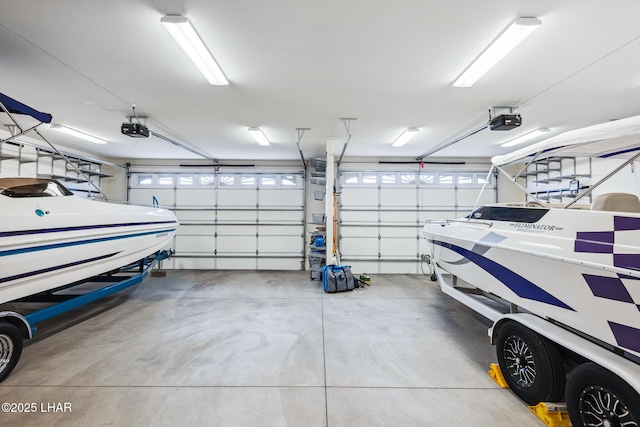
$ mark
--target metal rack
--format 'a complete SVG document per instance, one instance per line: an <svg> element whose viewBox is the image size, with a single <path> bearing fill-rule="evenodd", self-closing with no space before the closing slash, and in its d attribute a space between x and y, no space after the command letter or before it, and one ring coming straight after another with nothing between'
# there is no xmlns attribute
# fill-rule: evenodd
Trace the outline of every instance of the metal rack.
<svg viewBox="0 0 640 427"><path fill-rule="evenodd" d="M308 258L311 280L321 280L322 268L326 263L326 231L319 230L317 226L326 227L324 212L321 214L312 214L312 221L308 224L316 226L316 229L308 232L310 238L310 242ZM310 180L311 184L322 186L322 190L314 191L314 200L320 201L324 200L326 187L326 168L327 164L326 159L320 158L312 158L309 162L313 169ZM322 241L325 245L318 245L317 241Z"/></svg>
<svg viewBox="0 0 640 427"><path fill-rule="evenodd" d="M572 157L550 157L550 158L534 162L529 167L526 173L521 175L527 180L527 188L534 196L540 200L551 202L556 201L560 203L565 202L565 198L572 199L582 192L588 189L590 186L579 182L581 178L591 179L592 173L591 158L588 159L588 172L582 173L578 173L579 170L576 158ZM587 200L591 202L591 195L589 195Z"/></svg>
<svg viewBox="0 0 640 427"><path fill-rule="evenodd" d="M102 179L112 177L113 175L103 172L103 166L107 164L121 168L123 166L70 153L63 153L64 157L52 149L21 141L0 141L0 175L7 176L23 176L28 175L59 180L72 191L84 193L89 197L99 194L89 183L88 179L92 181L99 188ZM67 163L64 156L75 165L77 169ZM79 173L79 169L85 176Z"/></svg>

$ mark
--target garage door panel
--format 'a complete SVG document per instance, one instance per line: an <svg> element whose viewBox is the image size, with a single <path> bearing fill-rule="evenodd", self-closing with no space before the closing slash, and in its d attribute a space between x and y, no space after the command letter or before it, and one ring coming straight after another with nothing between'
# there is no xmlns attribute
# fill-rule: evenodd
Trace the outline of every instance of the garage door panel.
<svg viewBox="0 0 640 427"><path fill-rule="evenodd" d="M257 269L257 263L255 258L216 258L216 268L224 270L253 270Z"/></svg>
<svg viewBox="0 0 640 427"><path fill-rule="evenodd" d="M380 247L380 259L369 261L364 265L365 271L398 274L413 274L420 273L419 253L427 253L428 244L424 238L422 230L427 221L433 219L455 219L466 215L475 202L480 189L477 184L477 177L486 177L486 172L470 170L467 166L451 166L450 170L440 169L421 172L380 170L381 165L373 165L359 164L351 171L343 169L340 178L342 196L340 240L343 258L352 266L360 266L362 262L352 260L374 254ZM488 188L480 202L494 202L495 188ZM369 183L379 182L380 189L363 183L366 176ZM367 211L355 211L348 208L367 206ZM380 235L380 241L371 237ZM347 226L357 224L360 228Z"/></svg>
<svg viewBox="0 0 640 427"><path fill-rule="evenodd" d="M377 187L373 188L354 188L348 187L342 189L340 200L341 206L345 208L350 207L364 207L369 206L377 208L378 204L378 191Z"/></svg>
<svg viewBox="0 0 640 427"><path fill-rule="evenodd" d="M351 238L341 240L341 246L342 254L346 256L348 255L353 256L378 256L378 237L373 238L353 237Z"/></svg>
<svg viewBox="0 0 640 427"><path fill-rule="evenodd" d="M415 223L417 219L417 211L380 211L380 219L382 223Z"/></svg>
<svg viewBox="0 0 640 427"><path fill-rule="evenodd" d="M177 257L172 259L173 261L173 268L178 269L216 269L216 261L212 258L181 258Z"/></svg>
<svg viewBox="0 0 640 427"><path fill-rule="evenodd" d="M349 260L349 265L351 266L352 272L365 273L369 275L379 273L379 263L377 260L371 261ZM371 279L375 281L375 277Z"/></svg>
<svg viewBox="0 0 640 427"><path fill-rule="evenodd" d="M191 189L179 188L176 194L176 206L191 206L214 207L215 205L216 199L215 189L208 188L204 189Z"/></svg>
<svg viewBox="0 0 640 427"><path fill-rule="evenodd" d="M386 227L382 226L380 229L380 234L382 238L414 238L415 240L418 231L418 227Z"/></svg>
<svg viewBox="0 0 640 427"><path fill-rule="evenodd" d="M302 224L288 225L284 225L281 224L277 225L258 225L258 231L260 236L288 237L292 236L301 239L304 232L304 228ZM298 241L296 246L300 246L300 241Z"/></svg>
<svg viewBox="0 0 640 427"><path fill-rule="evenodd" d="M251 207L255 208L258 202L256 191L255 189L241 189L236 188L232 189L218 189L218 206L221 207L227 206L232 207L242 206L243 207Z"/></svg>
<svg viewBox="0 0 640 427"><path fill-rule="evenodd" d="M255 238L258 232L258 228L254 225L218 225L217 232L218 236L252 236Z"/></svg>
<svg viewBox="0 0 640 427"><path fill-rule="evenodd" d="M454 219L458 219L464 215L463 213L458 213L454 211L420 211L419 214L419 221L421 225L425 225L428 220Z"/></svg>
<svg viewBox="0 0 640 427"><path fill-rule="evenodd" d="M381 255L384 258L396 258L415 257L416 255L418 242L415 236L412 238L396 238L388 237L380 241Z"/></svg>
<svg viewBox="0 0 640 427"><path fill-rule="evenodd" d="M262 254L301 254L301 250L295 250L300 247L299 243L302 237L298 236L270 236L261 234L258 240L258 251Z"/></svg>
<svg viewBox="0 0 640 427"><path fill-rule="evenodd" d="M424 188L421 192L422 197L420 201L422 207L437 207L446 206L448 207L455 206L455 193L453 188Z"/></svg>
<svg viewBox="0 0 640 427"><path fill-rule="evenodd" d="M414 186L413 188L382 188L380 192L380 204L383 206L406 207L411 207L415 208L417 204L416 198L417 190Z"/></svg>
<svg viewBox="0 0 640 427"><path fill-rule="evenodd" d="M485 191L480 195L480 190L476 188L471 189L458 189L458 206L460 207L464 206L469 207L473 207L477 200L479 195L481 196L480 203L491 203L495 202L494 197L494 193L490 191Z"/></svg>
<svg viewBox="0 0 640 427"><path fill-rule="evenodd" d="M368 237L377 239L378 235L378 231L377 227L359 227L342 226L340 229L340 233L343 238L360 237Z"/></svg>
<svg viewBox="0 0 640 427"><path fill-rule="evenodd" d="M264 221L269 222L285 222L297 223L302 224L302 211L290 211L283 210L279 211L259 211L259 218L262 223Z"/></svg>
<svg viewBox="0 0 640 427"><path fill-rule="evenodd" d="M243 255L249 254L250 255L255 255L256 248L257 244L255 235L253 236L231 235L218 235L217 242L217 253L223 255L228 255L233 254L238 255L242 254Z"/></svg>
<svg viewBox="0 0 640 427"><path fill-rule="evenodd" d="M174 206L174 190L172 189L144 188L144 189L135 188L130 190L130 201L134 204L149 205L153 205L153 196L157 199L159 205L164 206Z"/></svg>
<svg viewBox="0 0 640 427"><path fill-rule="evenodd" d="M373 223L378 223L378 212L376 207L376 210L366 211L354 211L342 210L340 213L340 219L345 223L364 223L368 222Z"/></svg>
<svg viewBox="0 0 640 427"><path fill-rule="evenodd" d="M242 222L251 223L255 223L257 216L256 211L246 210L248 211L228 210L218 210L217 214L217 218L220 223L235 223Z"/></svg>
<svg viewBox="0 0 640 427"><path fill-rule="evenodd" d="M196 221L207 221L211 222L215 220L215 212L212 208L212 210L178 210L174 211L178 220L181 222Z"/></svg>
<svg viewBox="0 0 640 427"><path fill-rule="evenodd" d="M258 193L260 206L269 207L303 207L303 194L302 190L285 190L287 189L269 190L261 189Z"/></svg>
<svg viewBox="0 0 640 427"><path fill-rule="evenodd" d="M216 229L214 225L195 225L183 224L178 228L177 235L200 235L204 236L207 235L214 236Z"/></svg>
<svg viewBox="0 0 640 427"><path fill-rule="evenodd" d="M187 251L190 253L196 253L205 252L213 254L215 249L215 238L212 236L192 236L194 235L182 236L178 235L175 239L176 252L178 255Z"/></svg>
<svg viewBox="0 0 640 427"><path fill-rule="evenodd" d="M277 268L299 269L305 229L303 214L305 195L300 172L288 172L263 174L262 172L237 174L233 173L221 174L165 171L159 166L157 171L136 171L132 172L130 199L137 203L150 205L154 195L161 205L174 206L176 215L181 224L175 239L176 256L163 265L175 268L203 268L256 269L261 252L267 257L261 268L267 268L273 257L293 257L293 261L276 261ZM162 186L169 181L172 185ZM258 245L260 250L256 256Z"/></svg>
<svg viewBox="0 0 640 427"><path fill-rule="evenodd" d="M262 259L258 259L258 263L257 270L300 270L300 258L295 259L287 258L264 258Z"/></svg>
<svg viewBox="0 0 640 427"><path fill-rule="evenodd" d="M416 262L413 261L409 262L391 262L383 263L380 267L380 274L416 274L420 273L419 268Z"/></svg>

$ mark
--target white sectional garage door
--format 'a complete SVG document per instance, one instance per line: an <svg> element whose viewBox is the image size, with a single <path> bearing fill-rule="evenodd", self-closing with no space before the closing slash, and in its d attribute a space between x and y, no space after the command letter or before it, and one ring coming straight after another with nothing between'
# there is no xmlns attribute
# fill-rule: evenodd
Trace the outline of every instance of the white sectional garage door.
<svg viewBox="0 0 640 427"><path fill-rule="evenodd" d="M473 207L487 176L488 164L484 170L481 166L474 170L466 168L441 170L399 171L381 171L343 168L339 175L340 192L339 203L339 243L342 263L351 265L354 271L372 273L420 273L420 255L427 253L426 241L423 237L422 229L427 220L457 218L466 215ZM491 176L480 203L496 202L495 176Z"/></svg>
<svg viewBox="0 0 640 427"><path fill-rule="evenodd" d="M196 269L279 269L293 270L301 268L300 262L303 257L304 179L302 173L192 173L132 172L130 180L129 198L134 203L150 204L154 201L173 210L181 224L174 243L176 254L173 259L164 263L167 268Z"/></svg>

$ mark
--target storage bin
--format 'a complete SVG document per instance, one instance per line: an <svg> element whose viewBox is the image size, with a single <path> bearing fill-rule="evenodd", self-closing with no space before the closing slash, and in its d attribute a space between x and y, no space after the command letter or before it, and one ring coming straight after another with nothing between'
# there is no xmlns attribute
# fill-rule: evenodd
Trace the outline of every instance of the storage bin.
<svg viewBox="0 0 640 427"><path fill-rule="evenodd" d="M323 257L319 257L309 256L309 263L310 269L320 269L324 266L325 262L325 258Z"/></svg>
<svg viewBox="0 0 640 427"><path fill-rule="evenodd" d="M312 214L312 223L319 224L324 224L325 222L325 215L323 214Z"/></svg>

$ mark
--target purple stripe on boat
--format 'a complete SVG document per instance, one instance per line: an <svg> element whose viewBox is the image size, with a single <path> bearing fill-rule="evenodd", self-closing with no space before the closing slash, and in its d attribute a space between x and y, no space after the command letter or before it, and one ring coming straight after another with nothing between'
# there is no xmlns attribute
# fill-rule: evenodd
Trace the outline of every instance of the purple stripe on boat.
<svg viewBox="0 0 640 427"><path fill-rule="evenodd" d="M628 349L638 352L640 352L640 329L639 329L609 321L609 325L619 346Z"/></svg>
<svg viewBox="0 0 640 427"><path fill-rule="evenodd" d="M614 231L636 230L640 230L640 218L619 216L614 216Z"/></svg>
<svg viewBox="0 0 640 427"><path fill-rule="evenodd" d="M620 279L616 277L609 277L593 275L583 274L583 276L590 288L594 296L629 303L634 303L633 299Z"/></svg>
<svg viewBox="0 0 640 427"><path fill-rule="evenodd" d="M618 277L622 279L636 280L640 280L640 278L638 277L631 276L623 274L618 274Z"/></svg>
<svg viewBox="0 0 640 427"><path fill-rule="evenodd" d="M603 232L577 232L574 249L575 252L598 253L613 253L614 233L613 231L607 231Z"/></svg>
<svg viewBox="0 0 640 427"><path fill-rule="evenodd" d="M613 254L613 262L615 267L626 268L637 270L640 270L640 254Z"/></svg>

